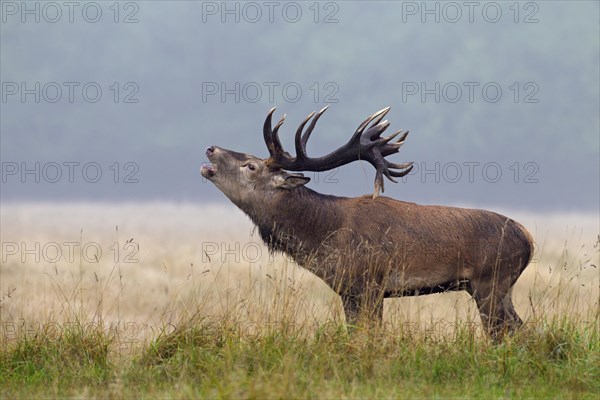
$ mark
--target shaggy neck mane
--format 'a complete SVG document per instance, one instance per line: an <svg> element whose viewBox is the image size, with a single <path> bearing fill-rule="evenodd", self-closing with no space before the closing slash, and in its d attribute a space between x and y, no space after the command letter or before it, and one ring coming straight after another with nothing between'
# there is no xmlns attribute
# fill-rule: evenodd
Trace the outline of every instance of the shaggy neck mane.
<svg viewBox="0 0 600 400"><path fill-rule="evenodd" d="M260 204L249 210L244 210L258 227L260 235L271 250L286 252L294 258L316 250L331 233L337 230L342 226L343 220L339 202L340 197L321 194L302 186L291 190L280 190Z"/></svg>

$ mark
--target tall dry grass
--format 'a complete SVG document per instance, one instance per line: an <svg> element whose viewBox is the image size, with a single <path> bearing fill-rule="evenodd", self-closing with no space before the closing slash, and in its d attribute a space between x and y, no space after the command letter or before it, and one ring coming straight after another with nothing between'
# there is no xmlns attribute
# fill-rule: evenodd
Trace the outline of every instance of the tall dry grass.
<svg viewBox="0 0 600 400"><path fill-rule="evenodd" d="M61 326L77 321L98 326L119 335L120 340L132 346L145 343L181 321L196 316L233 321L250 332L284 323L312 331L324 323L344 321L340 299L321 281L281 255L270 255L246 217L232 206L152 203L116 205L88 204L6 204L2 206L2 254L0 291L1 295L0 311L3 343L22 333L32 332L50 324ZM536 239L536 251L532 262L516 284L513 297L517 311L526 322L564 315L575 321L597 321L599 305L599 280L598 215L552 215L505 212L527 226ZM479 320L475 305L465 292L385 300L384 320L388 328L451 334L456 322L467 322L478 328ZM57 258L57 248L63 253Z"/></svg>

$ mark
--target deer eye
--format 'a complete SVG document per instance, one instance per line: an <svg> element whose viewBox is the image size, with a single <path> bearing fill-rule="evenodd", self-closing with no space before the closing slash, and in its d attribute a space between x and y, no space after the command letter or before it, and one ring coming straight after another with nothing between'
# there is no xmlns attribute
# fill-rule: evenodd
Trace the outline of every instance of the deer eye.
<svg viewBox="0 0 600 400"><path fill-rule="evenodd" d="M246 165L247 167L250 171L254 171L256 168L257 167L253 164L248 164Z"/></svg>

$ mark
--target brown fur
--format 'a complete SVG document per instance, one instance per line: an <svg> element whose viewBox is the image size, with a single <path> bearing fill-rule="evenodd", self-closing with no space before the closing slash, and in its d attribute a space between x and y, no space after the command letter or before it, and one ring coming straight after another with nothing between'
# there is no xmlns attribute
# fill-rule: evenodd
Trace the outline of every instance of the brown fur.
<svg viewBox="0 0 600 400"><path fill-rule="evenodd" d="M320 194L303 186L309 179L281 171L270 171L262 159L213 147L209 156L217 171L210 179L256 224L264 241L272 250L284 252L325 281L342 297L347 318L353 321L363 310L369 317L382 318L383 298L420 294L435 293L447 290L467 290L476 301L486 330L494 337L499 337L522 324L512 305L510 290L533 256L533 242L531 236L520 224L504 216L484 210L419 205L383 197L372 198L368 196L348 198ZM254 172L246 170L248 162L256 164ZM240 168L240 174L223 174L218 171L235 171ZM279 186L284 178L292 182L284 188ZM237 181L232 182L232 175L237 175Z"/></svg>

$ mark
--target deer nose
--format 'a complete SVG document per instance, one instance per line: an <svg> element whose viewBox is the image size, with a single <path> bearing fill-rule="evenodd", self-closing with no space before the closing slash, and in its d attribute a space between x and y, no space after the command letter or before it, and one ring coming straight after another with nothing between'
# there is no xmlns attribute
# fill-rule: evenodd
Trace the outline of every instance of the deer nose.
<svg viewBox="0 0 600 400"><path fill-rule="evenodd" d="M215 146L211 146L206 149L206 155L209 156L213 154L215 150Z"/></svg>

